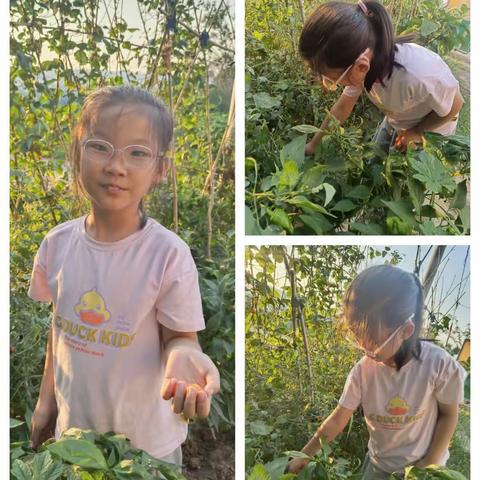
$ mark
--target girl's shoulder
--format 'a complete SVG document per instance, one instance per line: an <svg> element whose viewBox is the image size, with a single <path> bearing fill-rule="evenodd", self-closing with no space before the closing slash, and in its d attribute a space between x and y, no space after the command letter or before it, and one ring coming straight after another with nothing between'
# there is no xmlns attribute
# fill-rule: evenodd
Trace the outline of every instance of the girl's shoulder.
<svg viewBox="0 0 480 480"><path fill-rule="evenodd" d="M174 232L168 229L155 219L148 217L146 226L144 228L149 227L149 234L153 242L161 244L168 249L186 250L190 251L190 248L187 243Z"/></svg>
<svg viewBox="0 0 480 480"><path fill-rule="evenodd" d="M421 340L421 351L420 358L422 361L426 361L438 363L448 362L452 361L456 362L456 360L443 348L432 341Z"/></svg>
<svg viewBox="0 0 480 480"><path fill-rule="evenodd" d="M71 220L65 222L57 225L50 230L48 232L45 236L43 240L51 241L55 241L59 240L72 233L72 231L77 230L81 227L82 223L85 219L85 216L84 216Z"/></svg>
<svg viewBox="0 0 480 480"><path fill-rule="evenodd" d="M441 78L446 76L448 77L453 76L448 66L440 56L436 53L423 46L413 43L406 43L404 44L397 44L397 48L395 56L395 61L400 67L396 68L395 71L413 80L423 81L425 78L436 77Z"/></svg>

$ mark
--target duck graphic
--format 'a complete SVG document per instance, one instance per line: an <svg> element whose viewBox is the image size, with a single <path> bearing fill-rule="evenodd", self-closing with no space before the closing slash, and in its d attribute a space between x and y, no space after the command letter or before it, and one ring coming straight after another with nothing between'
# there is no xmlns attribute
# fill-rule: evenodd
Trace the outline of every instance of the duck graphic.
<svg viewBox="0 0 480 480"><path fill-rule="evenodd" d="M410 408L406 401L400 397L396 396L391 399L386 407L387 411L392 415L397 416L405 415L409 410Z"/></svg>
<svg viewBox="0 0 480 480"><path fill-rule="evenodd" d="M100 294L94 289L84 293L81 297L79 303L75 306L74 311L84 323L91 325L97 325L106 322L110 319L111 315L109 311L106 308L104 300Z"/></svg>

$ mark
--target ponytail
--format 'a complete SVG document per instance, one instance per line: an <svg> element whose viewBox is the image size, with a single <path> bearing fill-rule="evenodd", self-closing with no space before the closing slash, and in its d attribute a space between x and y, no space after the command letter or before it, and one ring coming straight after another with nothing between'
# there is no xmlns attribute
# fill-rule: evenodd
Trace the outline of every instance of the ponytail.
<svg viewBox="0 0 480 480"><path fill-rule="evenodd" d="M416 287L417 293L414 316L412 320L415 326L415 329L411 337L404 341L402 345L393 358L396 365L397 371L404 365L407 363L411 356L420 361L421 347L421 342L419 338L420 331L423 323L424 305L424 297L423 288L419 279L415 274L411 274L413 278Z"/></svg>

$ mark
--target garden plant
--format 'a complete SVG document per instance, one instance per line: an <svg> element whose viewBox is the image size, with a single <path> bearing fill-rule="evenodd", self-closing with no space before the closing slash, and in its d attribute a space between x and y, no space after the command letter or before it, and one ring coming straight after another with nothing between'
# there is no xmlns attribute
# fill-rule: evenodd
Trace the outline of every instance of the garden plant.
<svg viewBox="0 0 480 480"><path fill-rule="evenodd" d="M392 148L389 154L380 153L371 139L382 118L379 111L364 97L356 106L346 125L333 125L312 156L305 156L306 140L318 131L318 127L338 96L324 90L303 65L296 46L305 15L320 2L247 2L246 67L246 158L245 162L246 190L245 225L247 234L409 234L432 235L440 234L463 235L469 233L469 205L470 153L468 107L460 113L461 120L455 136L445 137L435 134L426 134L422 145L401 154ZM398 34L416 32L417 42L445 56L455 49L469 49L469 26L466 7L455 9L440 8L440 0L418 2L383 1L391 13ZM469 85L461 85L464 96L468 97Z"/></svg>

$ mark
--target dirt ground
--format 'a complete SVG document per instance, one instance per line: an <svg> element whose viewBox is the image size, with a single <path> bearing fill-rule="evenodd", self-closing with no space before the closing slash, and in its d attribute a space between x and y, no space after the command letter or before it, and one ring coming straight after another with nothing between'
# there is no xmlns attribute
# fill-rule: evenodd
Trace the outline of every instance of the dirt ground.
<svg viewBox="0 0 480 480"><path fill-rule="evenodd" d="M183 473L188 480L234 480L235 473L234 438L234 433L233 429L229 432L225 433L219 432L214 432L205 425L198 424L193 424L190 428L188 439L182 446L184 467Z"/></svg>

